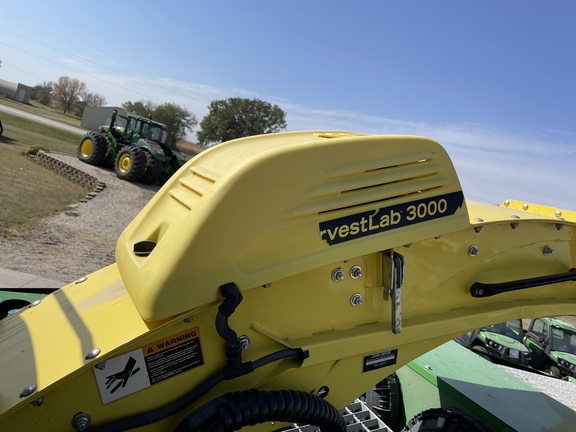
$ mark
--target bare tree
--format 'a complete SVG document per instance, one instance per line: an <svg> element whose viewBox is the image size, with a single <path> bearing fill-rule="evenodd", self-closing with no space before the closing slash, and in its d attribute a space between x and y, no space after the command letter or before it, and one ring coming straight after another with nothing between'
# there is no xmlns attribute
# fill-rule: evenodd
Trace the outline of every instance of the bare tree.
<svg viewBox="0 0 576 432"><path fill-rule="evenodd" d="M82 93L86 91L86 84L76 78L70 78L66 76L61 76L54 86L53 100L56 104L64 113L68 113L78 102Z"/></svg>
<svg viewBox="0 0 576 432"><path fill-rule="evenodd" d="M54 86L54 82L50 81L43 81L43 84L38 84L32 88L31 93L31 98L40 103L47 106L50 106L52 99Z"/></svg>
<svg viewBox="0 0 576 432"><path fill-rule="evenodd" d="M103 106L107 104L106 98L102 95L85 91L81 94L82 102L83 102L85 106L94 107L99 107Z"/></svg>

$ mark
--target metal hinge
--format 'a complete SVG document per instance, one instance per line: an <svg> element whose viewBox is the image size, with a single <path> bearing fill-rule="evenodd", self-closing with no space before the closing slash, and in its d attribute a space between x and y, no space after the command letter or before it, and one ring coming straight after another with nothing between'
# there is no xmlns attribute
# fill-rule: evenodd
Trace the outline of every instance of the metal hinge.
<svg viewBox="0 0 576 432"><path fill-rule="evenodd" d="M396 334L400 333L402 329L402 310L401 295L404 276L405 258L400 254L391 249L383 252L383 280L384 290L383 292L384 300L392 299L392 331Z"/></svg>

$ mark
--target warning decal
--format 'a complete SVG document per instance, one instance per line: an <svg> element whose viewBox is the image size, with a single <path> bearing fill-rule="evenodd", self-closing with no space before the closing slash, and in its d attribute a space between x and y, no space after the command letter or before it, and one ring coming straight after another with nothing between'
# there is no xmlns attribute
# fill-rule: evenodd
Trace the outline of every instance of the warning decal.
<svg viewBox="0 0 576 432"><path fill-rule="evenodd" d="M103 404L106 404L144 389L152 385L196 367L204 364L200 341L199 327L184 331L135 350L107 360L92 368Z"/></svg>
<svg viewBox="0 0 576 432"><path fill-rule="evenodd" d="M363 358L363 364L362 371L363 373L375 370L396 364L398 355L398 349L393 349L365 356Z"/></svg>
<svg viewBox="0 0 576 432"><path fill-rule="evenodd" d="M151 384L155 384L163 380L203 364L203 358L200 344L200 340L198 327L196 327L151 344L142 348L145 358L146 366Z"/></svg>

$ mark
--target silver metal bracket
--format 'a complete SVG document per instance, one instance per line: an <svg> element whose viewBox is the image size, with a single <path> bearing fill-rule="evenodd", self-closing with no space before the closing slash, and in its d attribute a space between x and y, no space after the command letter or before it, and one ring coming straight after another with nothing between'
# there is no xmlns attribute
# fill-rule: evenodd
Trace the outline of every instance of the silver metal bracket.
<svg viewBox="0 0 576 432"><path fill-rule="evenodd" d="M392 332L396 334L400 333L402 329L402 306L401 297L404 274L405 260L403 256L392 249L383 252L383 280L384 290L383 294L384 300L392 299Z"/></svg>

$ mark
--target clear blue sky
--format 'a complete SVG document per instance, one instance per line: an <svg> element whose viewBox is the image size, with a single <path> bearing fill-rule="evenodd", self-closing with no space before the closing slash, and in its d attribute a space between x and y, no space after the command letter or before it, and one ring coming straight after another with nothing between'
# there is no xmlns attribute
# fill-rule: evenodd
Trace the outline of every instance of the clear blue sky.
<svg viewBox="0 0 576 432"><path fill-rule="evenodd" d="M280 105L287 113L288 130L334 129L376 133L404 133L424 135L441 142L452 155L467 197L494 203L513 198L576 210L576 2L571 0L395 1L246 1L81 1L0 0L0 79L32 85L67 75L85 81L90 91L104 95L111 106L142 99L179 103L202 119L211 100L237 96L258 98Z"/></svg>

